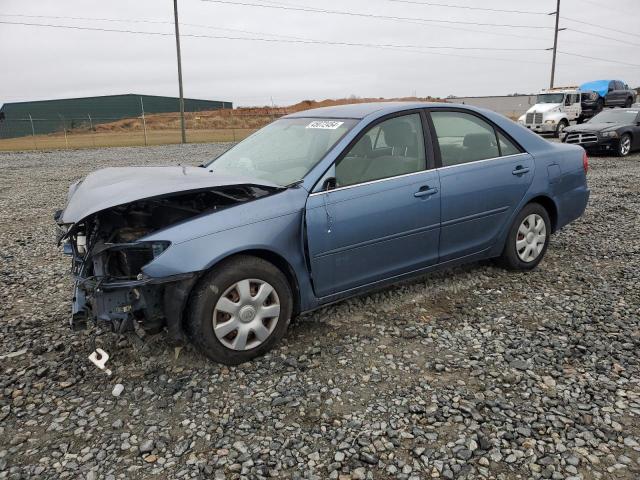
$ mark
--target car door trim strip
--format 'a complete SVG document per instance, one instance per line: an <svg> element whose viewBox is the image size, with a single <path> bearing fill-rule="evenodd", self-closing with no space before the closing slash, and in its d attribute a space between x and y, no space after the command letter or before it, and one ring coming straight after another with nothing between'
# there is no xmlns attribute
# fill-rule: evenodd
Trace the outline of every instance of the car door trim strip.
<svg viewBox="0 0 640 480"><path fill-rule="evenodd" d="M507 206L494 209L462 217L446 221L441 223L441 227L445 227L472 220L489 216L507 211L511 207Z"/></svg>
<svg viewBox="0 0 640 480"><path fill-rule="evenodd" d="M314 256L314 258L319 258L366 246L403 237L422 233L436 229L440 227L439 223L407 231L393 234L381 237L342 247L320 253Z"/></svg>

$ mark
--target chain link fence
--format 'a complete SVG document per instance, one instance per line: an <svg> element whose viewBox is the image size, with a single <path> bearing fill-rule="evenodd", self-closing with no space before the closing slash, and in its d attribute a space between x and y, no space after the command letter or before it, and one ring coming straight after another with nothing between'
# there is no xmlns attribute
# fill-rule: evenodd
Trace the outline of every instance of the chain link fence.
<svg viewBox="0 0 640 480"><path fill-rule="evenodd" d="M162 113L146 114L143 110L138 117L121 118L88 114L79 116L69 117L59 114L55 117L44 118L29 114L20 118L0 118L0 151L67 149L121 146L142 146L181 143L180 113ZM225 109L197 112L185 112L186 137L188 143L233 142L241 140L274 120L287 113L286 109L274 108L259 108L255 109Z"/></svg>

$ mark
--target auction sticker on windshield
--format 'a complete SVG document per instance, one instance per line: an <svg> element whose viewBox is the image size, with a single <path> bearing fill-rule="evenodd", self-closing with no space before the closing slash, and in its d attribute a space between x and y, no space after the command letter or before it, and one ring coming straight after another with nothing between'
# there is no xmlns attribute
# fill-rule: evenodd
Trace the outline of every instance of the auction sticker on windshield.
<svg viewBox="0 0 640 480"><path fill-rule="evenodd" d="M340 121L314 121L309 124L306 128L321 129L336 129L341 126L344 122Z"/></svg>

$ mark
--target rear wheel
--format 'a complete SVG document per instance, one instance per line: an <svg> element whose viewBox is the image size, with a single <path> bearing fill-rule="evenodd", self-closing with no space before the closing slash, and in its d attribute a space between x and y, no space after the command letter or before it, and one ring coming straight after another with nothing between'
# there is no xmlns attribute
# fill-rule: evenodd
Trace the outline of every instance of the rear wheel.
<svg viewBox="0 0 640 480"><path fill-rule="evenodd" d="M229 365L240 364L267 352L284 336L291 317L292 309L292 294L287 279L279 269L270 263L257 257L245 256L238 256L224 262L204 277L195 289L190 302L187 323L188 332L192 342L199 350L214 361Z"/></svg>
<svg viewBox="0 0 640 480"><path fill-rule="evenodd" d="M628 108L632 106L633 102L632 98L627 98L627 100L625 102L625 108Z"/></svg>
<svg viewBox="0 0 640 480"><path fill-rule="evenodd" d="M599 98L597 102L596 109L596 113L597 113L601 112L604 108L604 100L601 98Z"/></svg>
<svg viewBox="0 0 640 480"><path fill-rule="evenodd" d="M631 149L631 136L626 133L621 136L619 140L618 145L617 155L621 157L625 157L630 153Z"/></svg>
<svg viewBox="0 0 640 480"><path fill-rule="evenodd" d="M549 216L546 210L541 204L531 203L524 207L516 217L512 225L502 254L498 261L506 268L516 270L530 270L536 267L545 255L548 246L551 229Z"/></svg>

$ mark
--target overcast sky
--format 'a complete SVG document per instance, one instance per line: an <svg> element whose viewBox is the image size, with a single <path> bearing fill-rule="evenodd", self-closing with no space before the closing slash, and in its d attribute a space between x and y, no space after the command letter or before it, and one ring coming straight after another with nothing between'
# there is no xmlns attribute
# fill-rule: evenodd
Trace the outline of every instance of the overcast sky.
<svg viewBox="0 0 640 480"><path fill-rule="evenodd" d="M508 0L348 0L229 0L226 4L197 0L179 0L185 97L233 101L236 105L278 104L285 105L305 99L339 98L354 95L361 97L487 95L532 92L548 86L551 60L550 51L518 51L466 50L470 48L546 49L553 45L554 16L484 11L428 5L423 2L534 12L552 12L557 0L518 1ZM0 78L0 103L16 101L127 93L176 96L178 92L172 0L1 0L0 21L62 25L164 33L168 36L39 27L0 23L0 57L3 66ZM640 0L617 0L614 6L601 1L562 0L560 25L568 29L559 33L559 51L613 60L626 63L615 63L558 54L555 84L576 84L599 78L621 78L633 87L640 86ZM189 37L195 35L281 39L294 38L336 42L399 45L403 48L303 44ZM407 21L236 5L246 3L328 9L414 19ZM427 22L420 19L456 22L493 23L547 28L503 27ZM458 50L428 50L411 46L459 47ZM598 29L574 20L605 26ZM26 17L84 17L84 19Z"/></svg>

